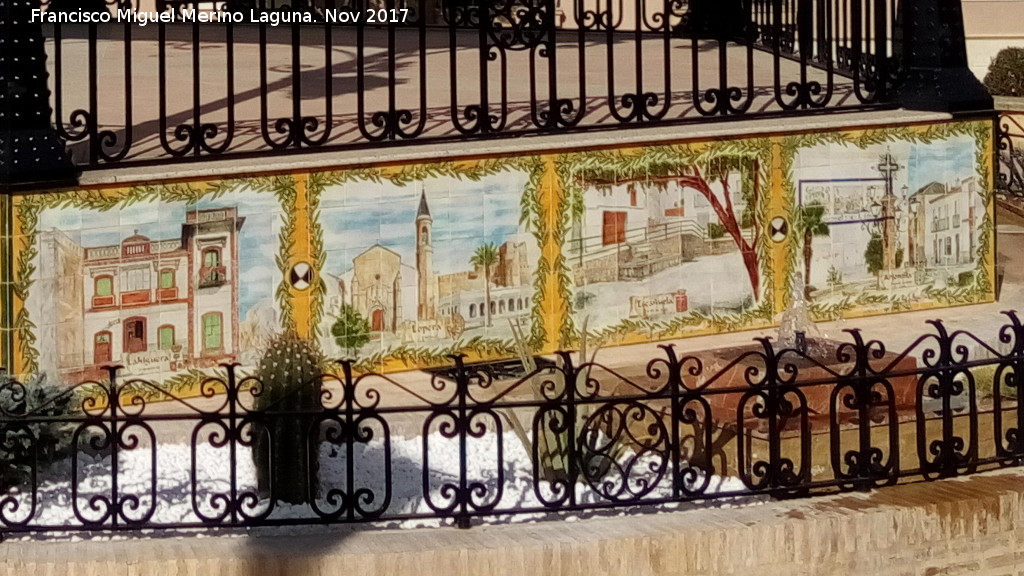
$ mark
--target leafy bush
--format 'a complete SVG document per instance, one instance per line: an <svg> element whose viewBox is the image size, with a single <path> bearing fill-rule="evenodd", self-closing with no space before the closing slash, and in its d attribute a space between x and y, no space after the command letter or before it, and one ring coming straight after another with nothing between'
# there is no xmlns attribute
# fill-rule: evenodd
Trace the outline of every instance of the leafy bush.
<svg viewBox="0 0 1024 576"><path fill-rule="evenodd" d="M834 265L829 268L828 272L827 283L830 287L835 288L843 283L843 275Z"/></svg>
<svg viewBox="0 0 1024 576"><path fill-rule="evenodd" d="M286 332L273 339L257 367L256 376L262 385L262 390L256 398L255 410L262 415L263 430L258 426L253 432L253 454L260 496L271 496L292 504L308 503L311 490L310 482L317 469L318 450L312 448L319 433L315 414L320 408L320 379L324 362L321 354L310 342L301 338L293 332Z"/></svg>
<svg viewBox="0 0 1024 576"><path fill-rule="evenodd" d="M718 239L724 237L726 231L724 226L718 223L713 222L709 222L707 228L707 234L710 239Z"/></svg>
<svg viewBox="0 0 1024 576"><path fill-rule="evenodd" d="M882 269L884 265L883 241L881 235L876 233L872 233L865 250L864 257L868 273L876 276Z"/></svg>
<svg viewBox="0 0 1024 576"><path fill-rule="evenodd" d="M984 80L986 86L993 95L1024 97L1024 48L1005 48L999 52L990 65L989 71Z"/></svg>
<svg viewBox="0 0 1024 576"><path fill-rule="evenodd" d="M337 319L331 328L331 333L339 347L343 348L351 354L355 354L359 349L370 341L371 326L368 320L364 317L351 305L343 304Z"/></svg>
<svg viewBox="0 0 1024 576"><path fill-rule="evenodd" d="M0 488L6 489L16 486L24 486L32 482L33 472L41 476L46 475L58 464L66 459L71 449L70 440L76 425L60 420L72 414L74 396L66 390L46 381L45 377L37 377L23 384L0 372L0 403L3 418L0 425Z"/></svg>

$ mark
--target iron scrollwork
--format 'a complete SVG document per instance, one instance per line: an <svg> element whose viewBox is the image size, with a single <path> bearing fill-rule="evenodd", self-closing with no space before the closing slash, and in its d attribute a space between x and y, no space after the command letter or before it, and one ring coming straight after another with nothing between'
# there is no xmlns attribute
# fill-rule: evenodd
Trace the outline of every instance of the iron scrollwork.
<svg viewBox="0 0 1024 576"><path fill-rule="evenodd" d="M992 344L964 330L950 331L941 323L897 352L853 329L840 341L819 341L789 349L763 337L748 347L683 354L670 344L644 366L610 366L564 351L524 372L509 372L453 356L451 366L419 380L361 371L351 360L329 364L294 390L314 402L283 408L288 399L237 364L224 364L194 384L187 398L144 378L122 377L123 367L111 366L99 377L52 394L37 379L26 383L0 375L0 530L8 532L252 526L440 519L466 527L479 517L586 510L750 496L790 497L838 491L871 489L906 480L929 480L1024 462L1024 395L1017 376L1024 367L1024 325L1010 312ZM286 488L276 476L260 476L257 462L271 469L287 459L269 440L285 429L316 458L302 470L303 502L281 501ZM159 470L169 467L181 478L172 479Z"/></svg>

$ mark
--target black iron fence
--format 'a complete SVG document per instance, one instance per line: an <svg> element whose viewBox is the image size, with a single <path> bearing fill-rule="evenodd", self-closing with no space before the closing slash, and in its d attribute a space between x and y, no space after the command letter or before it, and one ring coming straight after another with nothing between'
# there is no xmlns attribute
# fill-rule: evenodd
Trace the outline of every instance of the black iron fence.
<svg viewBox="0 0 1024 576"><path fill-rule="evenodd" d="M1024 112L1004 112L999 118L997 128L997 158L996 189L1005 195L1016 198L1024 198Z"/></svg>
<svg viewBox="0 0 1024 576"><path fill-rule="evenodd" d="M194 397L182 397L153 381L120 375L119 367L109 368L109 380L82 384L47 398L44 384L5 380L0 389L1 532L217 527L445 519L466 527L474 517L500 517L737 498L802 496L968 474L991 467L1019 465L1024 457L1024 390L1017 377L1024 368L1024 326L1013 312L991 342L932 321L932 330L896 352L852 329L843 341L798 338L786 349L765 338L744 347L685 354L668 344L646 366L611 368L564 353L519 377L454 358L451 368L418 375L355 374L347 361L310 380L290 381L285 363L264 363L254 376L231 364L196 384Z"/></svg>
<svg viewBox="0 0 1024 576"><path fill-rule="evenodd" d="M310 24L251 23L253 15L280 15L283 4L270 2L230 3L163 2L158 6L177 20L140 26L137 16L105 24L48 24L45 30L56 126L80 167L98 167L128 162L162 162L259 153L342 148L604 128L891 105L891 90L898 76L896 0L616 0L505 0L471 1L326 0L288 4L310 19ZM194 15L212 9L221 23L199 23ZM107 2L111 15L129 10L129 2Z"/></svg>

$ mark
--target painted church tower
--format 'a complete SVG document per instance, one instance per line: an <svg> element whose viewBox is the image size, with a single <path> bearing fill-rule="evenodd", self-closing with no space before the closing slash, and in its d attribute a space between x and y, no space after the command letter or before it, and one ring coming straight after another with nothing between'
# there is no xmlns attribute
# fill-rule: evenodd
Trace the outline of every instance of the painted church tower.
<svg viewBox="0 0 1024 576"><path fill-rule="evenodd" d="M416 238L416 265L418 281L418 296L417 319L421 321L436 319L436 288L432 260L432 219L424 192L423 191L415 221L417 233Z"/></svg>

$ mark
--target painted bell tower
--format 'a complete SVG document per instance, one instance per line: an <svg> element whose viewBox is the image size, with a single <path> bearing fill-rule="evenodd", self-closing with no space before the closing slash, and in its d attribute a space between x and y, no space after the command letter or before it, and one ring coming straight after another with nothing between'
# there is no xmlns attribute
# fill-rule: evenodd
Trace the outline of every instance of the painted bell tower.
<svg viewBox="0 0 1024 576"><path fill-rule="evenodd" d="M422 192L415 222L416 228L416 263L418 282L418 294L417 319L421 321L436 319L436 290L432 260L432 219L424 192Z"/></svg>

